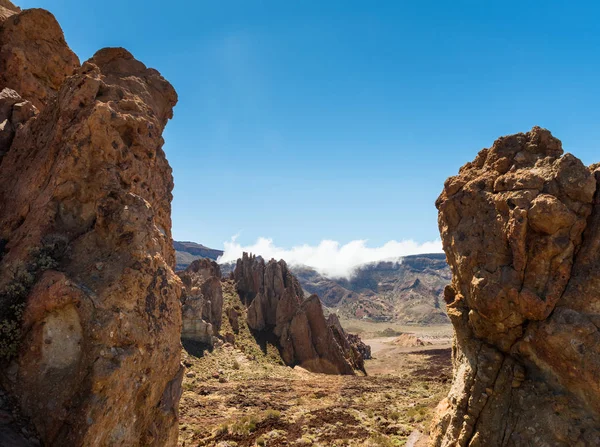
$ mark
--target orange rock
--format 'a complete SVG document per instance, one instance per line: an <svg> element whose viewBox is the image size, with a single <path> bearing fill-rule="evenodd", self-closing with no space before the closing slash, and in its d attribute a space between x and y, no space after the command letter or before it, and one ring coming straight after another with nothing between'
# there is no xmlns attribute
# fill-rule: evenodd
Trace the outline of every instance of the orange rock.
<svg viewBox="0 0 600 447"><path fill-rule="evenodd" d="M47 11L40 9L30 9L16 14L4 15L0 9L0 16L6 18L3 22L0 18L0 90L7 87L13 89L37 108L41 110L55 97L57 92L67 77L73 74L79 66L79 60L66 44L62 30L53 15Z"/></svg>
<svg viewBox="0 0 600 447"><path fill-rule="evenodd" d="M15 129L8 150L0 162L0 294L4 298L19 266L36 266L23 285L26 291L21 344L10 364L2 366L2 383L17 399L23 412L32 419L45 445L175 445L178 438L177 411L183 370L180 365L181 282L171 269L175 262L171 233L170 205L174 179L162 148L162 132L178 98L173 88L156 70L148 69L124 49L103 49L79 69L77 59L68 48L52 15L42 10L27 10L8 18L0 26L0 88L10 87L41 110L39 114L27 116L12 103L11 116L26 117ZM8 309L0 308L1 317Z"/></svg>
<svg viewBox="0 0 600 447"><path fill-rule="evenodd" d="M546 130L535 126L530 132L501 138L489 149L482 150L474 161L462 167L458 175L447 181L437 203L442 241L453 276L452 285L444 292L456 334L454 358L454 384L432 427L434 446L476 445L600 445L600 332L600 206L599 193L600 175L569 154L563 155L561 143Z"/></svg>

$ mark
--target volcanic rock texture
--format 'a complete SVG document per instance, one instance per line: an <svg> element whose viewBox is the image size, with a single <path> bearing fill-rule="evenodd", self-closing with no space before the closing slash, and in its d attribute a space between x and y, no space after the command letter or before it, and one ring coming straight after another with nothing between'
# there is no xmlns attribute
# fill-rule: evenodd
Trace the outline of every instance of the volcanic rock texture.
<svg viewBox="0 0 600 447"><path fill-rule="evenodd" d="M178 99L173 88L156 70L148 69L124 49L103 49L80 67L76 55L67 47L60 27L49 12L38 9L21 11L5 0L0 1L0 180L0 344L2 384L17 398L25 415L31 418L45 445L127 446L136 445L174 445L177 440L177 410L182 372L180 368L181 284L170 268L175 262L171 236L170 204L173 179L162 148L162 132Z"/></svg>
<svg viewBox="0 0 600 447"><path fill-rule="evenodd" d="M452 283L445 291L448 313L455 328L454 379L448 398L440 404L438 420L434 424L434 446L600 446L600 187L600 170L585 166L574 156L563 153L560 142L546 130L535 127L528 133L499 138L490 149L483 149L473 162L462 167L458 175L447 180L437 203L442 240L453 275Z"/></svg>
<svg viewBox="0 0 600 447"><path fill-rule="evenodd" d="M244 253L242 259L238 259L233 275L239 295L243 303L248 306L248 326L255 331L276 338L283 361L288 365L299 365L311 371L333 374L354 374L353 366L357 366L359 361L352 359L357 350L346 349L338 343L324 316L320 298L315 294L305 299L303 291L297 279L289 270L285 262L272 260L265 264L264 260Z"/></svg>

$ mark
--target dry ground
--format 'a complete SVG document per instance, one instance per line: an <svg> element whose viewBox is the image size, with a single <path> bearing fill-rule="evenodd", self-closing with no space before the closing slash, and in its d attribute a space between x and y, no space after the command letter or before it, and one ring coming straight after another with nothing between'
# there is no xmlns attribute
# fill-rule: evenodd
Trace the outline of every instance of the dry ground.
<svg viewBox="0 0 600 447"><path fill-rule="evenodd" d="M184 350L184 362L188 368L184 381L184 391L180 407L180 446L413 446L424 442L434 408L448 391L451 374L450 348L447 337L451 332L450 327L436 327L412 332L437 341L435 345L419 348L399 348L388 343L392 338L379 338L368 340L373 348L375 358L366 363L369 376L332 376L310 373L298 367L293 369L275 363L272 355L258 356L244 353L228 344L198 358ZM388 325L380 325L382 331Z"/></svg>

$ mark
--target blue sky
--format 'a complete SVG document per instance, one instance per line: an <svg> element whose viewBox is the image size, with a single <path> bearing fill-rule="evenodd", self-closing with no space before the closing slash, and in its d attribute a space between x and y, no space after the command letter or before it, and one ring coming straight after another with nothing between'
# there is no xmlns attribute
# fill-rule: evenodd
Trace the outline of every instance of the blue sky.
<svg viewBox="0 0 600 447"><path fill-rule="evenodd" d="M563 141L564 148L588 163L600 160L600 104L598 7L593 2L541 1L516 2L452 1L280 1L226 0L201 1L105 0L98 2L75 0L20 0L20 7L44 7L57 15L69 44L83 61L103 46L124 46L147 65L158 69L175 87L181 98L165 134L165 149L174 171L173 231L175 239L196 241L217 248L239 232L238 243L251 244L260 236L272 238L278 246L315 245L326 238L345 243L367 239L373 248L392 240L413 239L420 243L438 238L435 201L445 179L499 136L529 130L534 124L548 128Z"/></svg>

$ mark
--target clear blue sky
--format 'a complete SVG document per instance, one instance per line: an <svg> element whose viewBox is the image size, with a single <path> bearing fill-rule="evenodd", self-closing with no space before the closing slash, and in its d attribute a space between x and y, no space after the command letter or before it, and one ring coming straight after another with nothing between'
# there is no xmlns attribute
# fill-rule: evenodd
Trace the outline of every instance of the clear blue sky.
<svg viewBox="0 0 600 447"><path fill-rule="evenodd" d="M563 147L589 163L600 160L600 30L598 23L600 8L595 2L541 1L334 1L318 0L288 1L218 0L204 1L102 0L20 0L21 7L45 7L57 16L74 51L84 60L103 46L124 46L147 65L158 69L176 88L181 98L166 132L166 151L175 175L173 211L174 238L195 241L217 248L239 231L241 243L252 243L259 235L273 238L278 245L315 244L326 238L344 243L356 239L369 239L369 245L410 238L421 242L438 238L435 201L445 179L500 135L529 130L534 124L548 128L563 141Z"/></svg>

